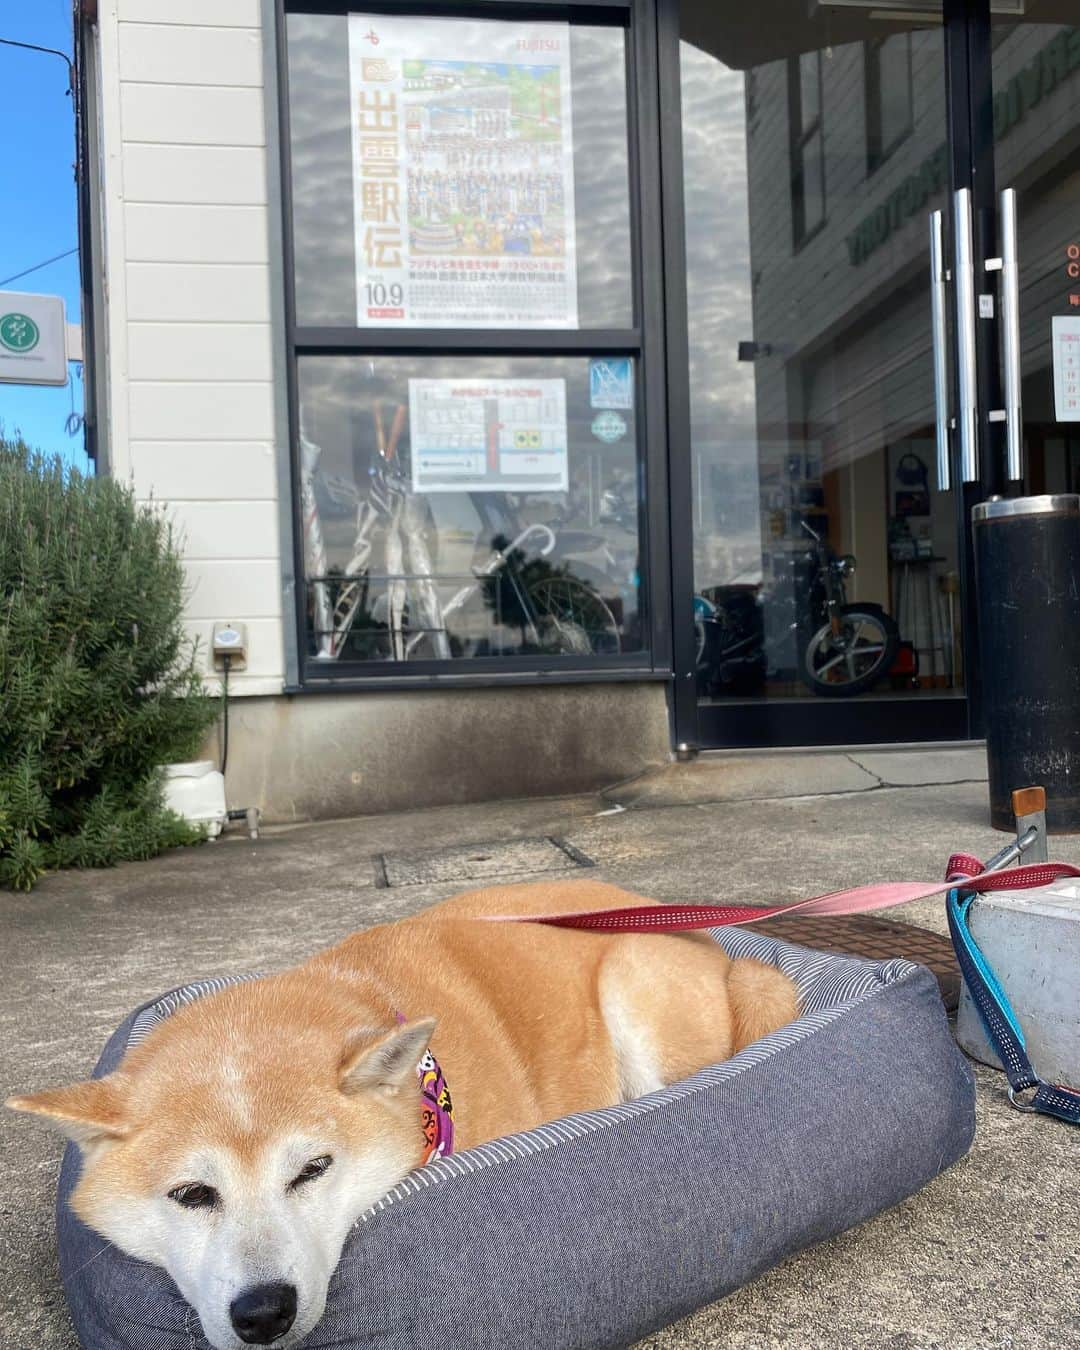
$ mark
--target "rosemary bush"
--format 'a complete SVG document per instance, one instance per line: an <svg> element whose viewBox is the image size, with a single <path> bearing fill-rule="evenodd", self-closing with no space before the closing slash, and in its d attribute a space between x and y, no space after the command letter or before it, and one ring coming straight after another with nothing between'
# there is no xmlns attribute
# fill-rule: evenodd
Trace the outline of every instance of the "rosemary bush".
<svg viewBox="0 0 1080 1350"><path fill-rule="evenodd" d="M52 868L101 866L152 856L167 847L199 840L202 833L162 806L161 764L192 757L216 714L216 703L203 694L194 648L183 631L184 574L169 522L136 504L131 490L108 478L87 478L55 459L31 451L20 438L0 438L0 885L28 890L42 873Z"/></svg>

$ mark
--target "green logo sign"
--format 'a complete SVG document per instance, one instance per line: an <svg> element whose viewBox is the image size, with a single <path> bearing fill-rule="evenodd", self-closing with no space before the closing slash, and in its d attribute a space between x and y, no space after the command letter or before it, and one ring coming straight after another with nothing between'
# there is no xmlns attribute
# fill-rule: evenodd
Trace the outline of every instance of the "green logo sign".
<svg viewBox="0 0 1080 1350"><path fill-rule="evenodd" d="M36 323L28 316L19 312L10 312L0 316L0 344L9 351L20 354L28 353L36 347L40 340L40 332Z"/></svg>
<svg viewBox="0 0 1080 1350"><path fill-rule="evenodd" d="M591 425L592 434L605 443L614 443L627 434L627 422L615 411L604 411L596 416Z"/></svg>

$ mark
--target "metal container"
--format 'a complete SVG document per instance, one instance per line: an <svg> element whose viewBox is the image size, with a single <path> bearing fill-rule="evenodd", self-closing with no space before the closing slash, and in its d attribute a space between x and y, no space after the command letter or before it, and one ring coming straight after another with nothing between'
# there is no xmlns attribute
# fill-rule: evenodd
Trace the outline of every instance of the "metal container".
<svg viewBox="0 0 1080 1350"><path fill-rule="evenodd" d="M1080 832L1080 495L1068 495L989 500L973 508L975 557L992 825L1003 830L1013 829L1011 791L1037 783L1047 792L1047 828L1050 833Z"/></svg>
<svg viewBox="0 0 1080 1350"><path fill-rule="evenodd" d="M1022 1027L1028 1053L1039 1075L1050 1082L1080 1083L1080 992L1075 974L1080 967L1080 883L1069 878L1039 889L988 894L979 897L970 910L971 934L1001 984ZM966 984L961 991L956 1034L962 1048L981 1062L1002 1067L987 1038Z"/></svg>

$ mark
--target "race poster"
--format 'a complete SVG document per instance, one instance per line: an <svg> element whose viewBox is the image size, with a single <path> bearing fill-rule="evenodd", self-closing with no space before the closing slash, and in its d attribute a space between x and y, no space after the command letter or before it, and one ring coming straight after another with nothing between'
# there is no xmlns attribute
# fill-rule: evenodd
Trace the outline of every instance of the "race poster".
<svg viewBox="0 0 1080 1350"><path fill-rule="evenodd" d="M438 379L414 378L409 380L409 418L413 492L505 491L510 492L567 491L568 478L566 394L564 379Z"/></svg>
<svg viewBox="0 0 1080 1350"><path fill-rule="evenodd" d="M351 14L348 20L358 325L440 328L574 328L578 327L570 73L570 28L565 24Z"/></svg>

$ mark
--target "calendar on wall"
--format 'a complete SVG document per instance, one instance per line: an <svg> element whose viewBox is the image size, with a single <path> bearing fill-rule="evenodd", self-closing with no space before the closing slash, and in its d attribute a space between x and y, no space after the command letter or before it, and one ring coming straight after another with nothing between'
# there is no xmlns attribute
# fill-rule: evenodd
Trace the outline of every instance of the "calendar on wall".
<svg viewBox="0 0 1080 1350"><path fill-rule="evenodd" d="M1052 321L1052 342L1056 420L1060 422L1080 421L1080 317L1064 316L1053 316Z"/></svg>

